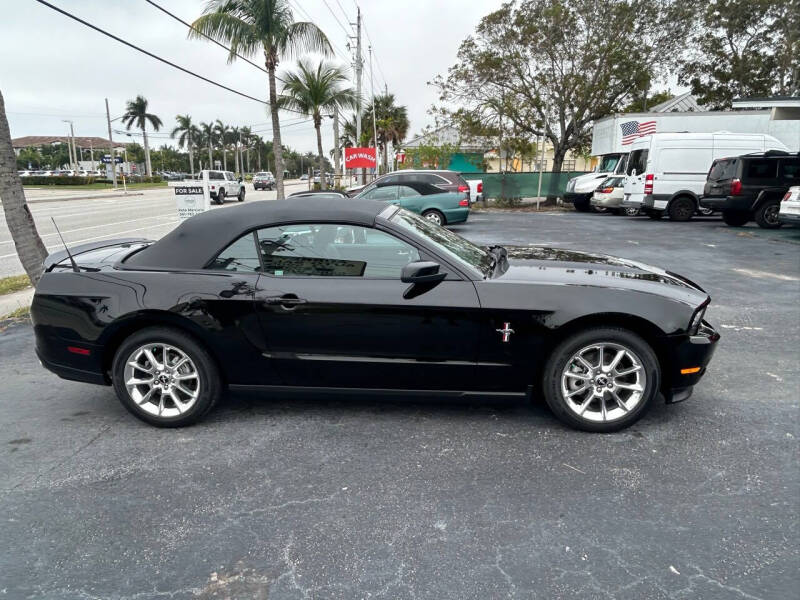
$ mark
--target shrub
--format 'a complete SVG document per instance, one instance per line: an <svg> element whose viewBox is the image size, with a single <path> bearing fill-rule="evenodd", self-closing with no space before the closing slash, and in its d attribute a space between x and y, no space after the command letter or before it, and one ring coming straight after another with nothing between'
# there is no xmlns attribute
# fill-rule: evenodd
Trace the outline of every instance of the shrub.
<svg viewBox="0 0 800 600"><path fill-rule="evenodd" d="M96 178L92 177L68 176L55 176L51 177L29 176L22 178L23 185L28 186L46 186L69 185L83 185L92 183L96 181Z"/></svg>

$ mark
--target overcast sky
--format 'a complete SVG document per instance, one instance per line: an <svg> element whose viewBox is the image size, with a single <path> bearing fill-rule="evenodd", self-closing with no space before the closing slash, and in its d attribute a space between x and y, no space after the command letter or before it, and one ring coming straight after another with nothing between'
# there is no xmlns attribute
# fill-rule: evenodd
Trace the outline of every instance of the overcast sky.
<svg viewBox="0 0 800 600"><path fill-rule="evenodd" d="M193 78L106 37L34 1L8 3L0 24L4 53L0 66L0 89L4 95L12 136L65 134L69 128L61 119L73 119L76 135L107 137L104 98L109 98L112 119L123 114L126 101L141 93L150 101L149 110L162 118L165 134L172 130L175 115L189 113L196 122L220 119L233 126L247 125L267 139L272 139L266 107ZM386 83L400 104L408 107L412 135L433 122L426 111L436 100L435 90L426 83L453 64L460 41L473 31L480 18L500 6L501 0L362 0L362 16L374 46L373 64L376 90ZM210 42L186 40L186 28L143 0L49 0L52 4L171 61L228 86L258 98L268 98L267 75L241 60L228 66L226 51ZM320 26L342 55L346 55L346 17L355 22L354 0L326 0L342 25L334 18L323 0L291 0L293 7L299 6ZM297 114L282 113L284 144L301 151L317 151L312 123L299 123ZM158 0L161 5L188 22L201 15L205 0ZM364 35L364 89L369 90L368 38ZM323 130L323 145L332 148L332 127ZM308 20L301 10L295 9L296 20ZM112 124L115 129L125 129L119 121ZM154 146L169 141L155 138ZM114 133L118 141L125 136ZM284 69L292 63L281 63Z"/></svg>

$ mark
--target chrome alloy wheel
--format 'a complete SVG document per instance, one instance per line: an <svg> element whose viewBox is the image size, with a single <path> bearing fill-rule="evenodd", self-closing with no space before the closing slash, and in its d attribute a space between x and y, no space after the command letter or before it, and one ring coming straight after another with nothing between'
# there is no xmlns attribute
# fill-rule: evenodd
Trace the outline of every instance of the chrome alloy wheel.
<svg viewBox="0 0 800 600"><path fill-rule="evenodd" d="M442 219L439 213L435 211L430 211L432 212L426 213L425 218L430 221L431 221L436 224L441 226L442 224Z"/></svg>
<svg viewBox="0 0 800 600"><path fill-rule="evenodd" d="M603 342L584 347L574 354L566 364L561 376L561 393L568 408L581 418L596 422L612 422L622 418L638 406L643 399L647 383L645 370L641 359L630 349L617 343Z"/></svg>
<svg viewBox="0 0 800 600"><path fill-rule="evenodd" d="M138 348L129 355L124 368L124 380L126 389L130 397L140 409L151 415L164 418L175 417L186 413L196 402L201 390L201 380L195 364L185 352L171 345L160 343L149 343Z"/></svg>

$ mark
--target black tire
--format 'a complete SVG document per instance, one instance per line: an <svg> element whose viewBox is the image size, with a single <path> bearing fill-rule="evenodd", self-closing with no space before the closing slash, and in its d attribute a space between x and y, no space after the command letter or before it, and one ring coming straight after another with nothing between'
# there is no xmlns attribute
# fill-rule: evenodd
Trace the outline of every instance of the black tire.
<svg viewBox="0 0 800 600"><path fill-rule="evenodd" d="M556 417L569 426L585 431L606 433L620 430L631 425L645 414L658 394L660 386L660 366L653 350L649 344L638 335L626 329L611 326L593 328L570 335L554 349L544 369L542 386L546 402ZM611 343L630 349L639 359L646 378L641 398L638 403L621 417L610 421L594 421L580 416L569 407L562 391L562 374L578 350L596 343Z"/></svg>
<svg viewBox="0 0 800 600"><path fill-rule="evenodd" d="M647 216L651 219L656 220L660 220L664 215L663 211L647 210L645 212Z"/></svg>
<svg viewBox="0 0 800 600"><path fill-rule="evenodd" d="M778 215L780 207L780 202L777 200L769 200L758 207L755 212L755 220L759 227L767 229L777 229L782 225L778 220Z"/></svg>
<svg viewBox="0 0 800 600"><path fill-rule="evenodd" d="M637 216L642 213L640 207L626 207L623 209L623 213L627 216Z"/></svg>
<svg viewBox="0 0 800 600"><path fill-rule="evenodd" d="M678 222L685 222L691 220L695 213L697 207L693 199L686 196L682 196L675 198L669 203L668 212L670 220Z"/></svg>
<svg viewBox="0 0 800 600"><path fill-rule="evenodd" d="M737 227L744 226L751 218L750 213L746 211L726 210L722 210L722 219L728 226Z"/></svg>
<svg viewBox="0 0 800 600"><path fill-rule="evenodd" d="M592 209L591 204L587 201L576 202L578 201L574 202L574 207L577 212L590 212Z"/></svg>
<svg viewBox="0 0 800 600"><path fill-rule="evenodd" d="M226 194L224 189L220 189L217 194L217 204L221 205L224 204L225 200Z"/></svg>
<svg viewBox="0 0 800 600"><path fill-rule="evenodd" d="M422 217L430 220L434 222L438 222L439 225L442 226L446 225L446 219L443 213L438 210L434 209L428 209L421 214Z"/></svg>
<svg viewBox="0 0 800 600"><path fill-rule="evenodd" d="M245 199L245 193L246 195L245 189L243 186L240 190L238 195L237 198L239 202L243 202Z"/></svg>
<svg viewBox="0 0 800 600"><path fill-rule="evenodd" d="M213 407L221 396L223 385L216 363L206 349L192 337L179 330L166 327L149 327L136 332L125 340L117 350L112 365L112 382L118 398L126 409L141 420L158 427L179 427L189 425L202 419ZM148 413L133 400L125 385L125 366L137 349L149 343L158 344L167 344L178 349L190 358L199 376L200 392L194 404L185 412L177 416L163 417Z"/></svg>

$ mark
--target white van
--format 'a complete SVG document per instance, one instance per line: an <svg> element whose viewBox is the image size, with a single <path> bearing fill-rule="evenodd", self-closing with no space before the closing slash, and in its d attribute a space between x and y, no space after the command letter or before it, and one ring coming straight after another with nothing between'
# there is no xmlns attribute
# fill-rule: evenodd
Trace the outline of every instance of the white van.
<svg viewBox="0 0 800 600"><path fill-rule="evenodd" d="M685 221L690 220L699 207L699 202L710 166L715 159L774 149L787 150L786 146L774 137L763 134L715 133L656 133L633 141L627 163L623 202L623 207L639 207L652 219L660 219L666 212L672 221Z"/></svg>

